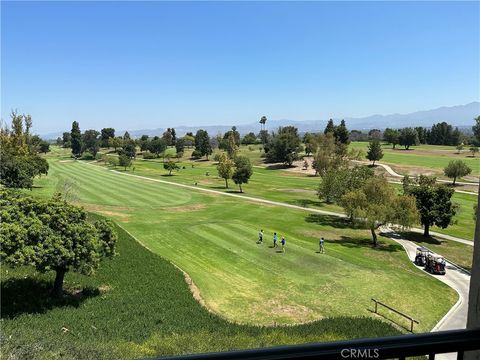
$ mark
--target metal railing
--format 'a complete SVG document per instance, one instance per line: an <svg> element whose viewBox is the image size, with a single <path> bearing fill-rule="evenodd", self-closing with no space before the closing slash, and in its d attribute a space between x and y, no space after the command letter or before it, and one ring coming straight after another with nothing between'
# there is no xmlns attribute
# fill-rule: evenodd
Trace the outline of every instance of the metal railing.
<svg viewBox="0 0 480 360"><path fill-rule="evenodd" d="M217 360L224 359L248 359L252 360L263 359L309 359L332 360L379 359L398 359L403 360L408 357L429 355L429 360L435 360L435 354L457 352L457 360L463 360L464 351L475 350L480 350L480 328L471 330L457 330L377 338L367 339L359 339L344 341L275 347L237 351L176 356L162 359L181 359L194 360L213 359Z"/></svg>
<svg viewBox="0 0 480 360"><path fill-rule="evenodd" d="M377 315L378 313L378 304L379 304L384 307L395 313L404 317L409 320L410 320L410 332L414 333L413 332L413 329L414 323L419 324L419 322L412 317L401 312L373 298L370 300L374 301L375 305L375 309L374 311Z"/></svg>

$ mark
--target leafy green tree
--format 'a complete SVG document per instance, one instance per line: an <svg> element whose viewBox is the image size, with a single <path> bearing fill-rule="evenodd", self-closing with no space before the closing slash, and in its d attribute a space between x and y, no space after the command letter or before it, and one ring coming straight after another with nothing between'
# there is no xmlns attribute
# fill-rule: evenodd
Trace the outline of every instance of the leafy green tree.
<svg viewBox="0 0 480 360"><path fill-rule="evenodd" d="M20 115L13 111L11 115L12 121L11 131L6 128L0 128L0 184L9 188L32 188L33 184L33 179L37 176L48 173L49 166L47 161L37 154L37 147L32 145L31 136L25 130L32 125L30 116ZM23 123L27 118L29 123L24 126Z"/></svg>
<svg viewBox="0 0 480 360"><path fill-rule="evenodd" d="M249 180L253 173L253 169L250 160L245 156L237 156L234 160L235 169L233 173L232 178L235 184L239 185L239 191L243 194L242 184L246 184Z"/></svg>
<svg viewBox="0 0 480 360"><path fill-rule="evenodd" d="M237 144L235 134L232 132L231 131L227 140L227 144L226 149L227 153L230 158L234 158L236 155L238 151L238 147L239 148Z"/></svg>
<svg viewBox="0 0 480 360"><path fill-rule="evenodd" d="M383 134L383 137L386 142L390 144L392 144L393 149L395 149L396 145L399 143L400 135L399 131L395 129L387 128L386 128Z"/></svg>
<svg viewBox="0 0 480 360"><path fill-rule="evenodd" d="M290 167L295 159L296 160L301 150L301 141L296 127L290 126L285 127L280 127L277 134L275 134L265 146L266 157L268 162L281 162Z"/></svg>
<svg viewBox="0 0 480 360"><path fill-rule="evenodd" d="M267 144L270 140L271 136L268 131L269 130L261 130L258 135L258 139L259 137L263 145Z"/></svg>
<svg viewBox="0 0 480 360"><path fill-rule="evenodd" d="M418 145L419 143L418 135L415 129L408 127L400 130L399 139L399 144L403 146L407 151L410 147L411 146Z"/></svg>
<svg viewBox="0 0 480 360"><path fill-rule="evenodd" d="M470 150L471 153L474 158L479 151L479 148L477 146L473 145L472 145L469 150Z"/></svg>
<svg viewBox="0 0 480 360"><path fill-rule="evenodd" d="M130 167L132 163L132 158L125 153L121 153L118 158L119 162L119 166L124 167L125 172L128 166L129 167Z"/></svg>
<svg viewBox="0 0 480 360"><path fill-rule="evenodd" d="M477 141L478 145L480 145L480 116L478 116L474 119L475 123L473 127L472 125L472 130L475 137Z"/></svg>
<svg viewBox="0 0 480 360"><path fill-rule="evenodd" d="M243 138L241 142L243 143L241 144L248 145L255 144L257 141L257 137L253 132L249 132L251 133L246 134Z"/></svg>
<svg viewBox="0 0 480 360"><path fill-rule="evenodd" d="M347 215L355 222L361 223L371 230L373 245L377 247L377 239L376 230L381 226L391 223L395 223L405 228L412 226L418 219L418 215L414 197L406 195L397 195L394 189L390 186L385 178L379 177L372 177L360 188L346 193L342 198L341 202Z"/></svg>
<svg viewBox="0 0 480 360"><path fill-rule="evenodd" d="M319 186L317 193L320 199L324 199L328 203L340 203L344 194L350 191L360 188L365 184L367 180L374 176L374 171L365 166L357 166L350 168L345 165L339 168L331 167L322 175L322 181Z"/></svg>
<svg viewBox="0 0 480 360"><path fill-rule="evenodd" d="M125 131L124 136L123 134L123 139L124 141L132 139L131 138L131 137L128 131Z"/></svg>
<svg viewBox="0 0 480 360"><path fill-rule="evenodd" d="M333 119L329 119L329 120L324 131L325 136L328 133L334 133L335 129L335 125L334 124Z"/></svg>
<svg viewBox="0 0 480 360"><path fill-rule="evenodd" d="M176 140L175 144L176 152L177 154L182 153L183 155L185 147L185 142L184 138L180 138Z"/></svg>
<svg viewBox="0 0 480 360"><path fill-rule="evenodd" d="M343 144L348 144L349 142L349 132L346 126L345 120L341 120L341 122L339 126L334 127L334 134L337 141Z"/></svg>
<svg viewBox="0 0 480 360"><path fill-rule="evenodd" d="M79 123L75 120L72 124L71 134L70 139L71 137L71 145L72 153L75 157L79 157L81 155L82 151L82 143L81 132L79 127Z"/></svg>
<svg viewBox="0 0 480 360"><path fill-rule="evenodd" d="M0 150L1 165L0 166L0 183L7 188L27 188L31 189L33 185L33 179L37 176L44 174L47 175L49 166L47 161L43 158L35 154L18 155L12 152L11 149L4 149L3 146Z"/></svg>
<svg viewBox="0 0 480 360"><path fill-rule="evenodd" d="M61 146L59 147L63 146L63 141L61 137L57 137L55 144L58 146Z"/></svg>
<svg viewBox="0 0 480 360"><path fill-rule="evenodd" d="M445 185L440 185L436 183L436 178L421 175L417 180L404 181L404 192L415 197L416 201L416 207L420 215L420 221L424 228L424 237L430 237L429 230L431 226L437 226L443 228L447 228L452 222L452 220L456 213L457 207L452 203L451 199L455 190Z"/></svg>
<svg viewBox="0 0 480 360"><path fill-rule="evenodd" d="M39 272L56 271L56 276L52 292L54 296L59 297L63 295L64 276L69 271L79 272L88 275L98 268L101 259L105 257L112 257L115 253L116 236L110 223L104 220L91 223L87 220L87 213L82 208L71 205L66 202L58 195L49 200L40 200L8 192L0 191L0 212L2 221L0 225L0 255L3 262L12 266L34 265Z"/></svg>
<svg viewBox="0 0 480 360"><path fill-rule="evenodd" d="M94 130L90 129L92 130L87 130L83 133L82 138L82 152L87 151L89 152L95 157L100 148L100 141L99 137L100 133L98 131Z"/></svg>
<svg viewBox="0 0 480 360"><path fill-rule="evenodd" d="M303 137L303 141L305 145L305 152L307 156L311 156L309 155L314 154L317 152L318 146L317 140L315 135L307 132Z"/></svg>
<svg viewBox="0 0 480 360"><path fill-rule="evenodd" d="M40 152L45 154L50 151L50 146L49 142L46 141L42 141L39 145L39 150Z"/></svg>
<svg viewBox="0 0 480 360"><path fill-rule="evenodd" d="M198 130L195 136L195 149L201 157L205 155L207 160L208 160L208 156L212 154L213 151L210 142L210 138L207 131L206 131L202 129Z"/></svg>
<svg viewBox="0 0 480 360"><path fill-rule="evenodd" d="M472 170L464 161L460 160L453 160L448 163L448 164L444 169L444 175L448 177L453 179L453 183L451 184L455 185L456 179L470 174Z"/></svg>
<svg viewBox="0 0 480 360"><path fill-rule="evenodd" d="M115 129L113 128L103 128L102 130L101 128L100 142L100 146L105 148L108 147L109 147L109 139L115 137Z"/></svg>
<svg viewBox="0 0 480 360"><path fill-rule="evenodd" d="M463 149L464 149L464 145L465 144L461 143L457 145L456 148L458 154L460 154Z"/></svg>
<svg viewBox="0 0 480 360"><path fill-rule="evenodd" d="M218 160L217 169L219 177L223 178L225 181L225 186L228 190L228 179L232 178L232 177L234 170L234 163L232 159L224 153L221 153Z"/></svg>
<svg viewBox="0 0 480 360"><path fill-rule="evenodd" d="M427 144L428 131L426 128L419 126L421 127L416 127L414 128L417 132L420 144Z"/></svg>
<svg viewBox="0 0 480 360"><path fill-rule="evenodd" d="M189 148L193 146L195 142L195 137L187 134L188 135L183 136L182 139L183 141L185 146Z"/></svg>
<svg viewBox="0 0 480 360"><path fill-rule="evenodd" d="M115 151L119 150L118 149L123 147L124 142L122 137L117 137L113 138L110 138L108 141L109 145L107 146L114 148Z"/></svg>
<svg viewBox="0 0 480 360"><path fill-rule="evenodd" d="M462 142L462 135L458 128L453 129L452 125L445 122L441 122L433 125L430 130L427 134L427 140L428 144L437 145L446 145L455 146Z"/></svg>
<svg viewBox="0 0 480 360"><path fill-rule="evenodd" d="M158 158L160 154L165 152L167 145L164 139L157 136L156 136L149 142L148 149L148 150L156 155Z"/></svg>
<svg viewBox="0 0 480 360"><path fill-rule="evenodd" d="M336 142L333 133L330 132L325 135L319 135L316 140L318 145L318 149L314 157L312 165L316 172L315 175L323 176L329 169L337 169L345 165L346 157L347 154L345 152L346 148L345 144L343 144Z"/></svg>
<svg viewBox="0 0 480 360"><path fill-rule="evenodd" d="M115 167L119 165L119 158L115 156L107 156L106 161L107 162L109 166Z"/></svg>
<svg viewBox="0 0 480 360"><path fill-rule="evenodd" d="M62 146L65 148L71 148L71 133L69 132L64 132L62 136Z"/></svg>
<svg viewBox="0 0 480 360"><path fill-rule="evenodd" d="M136 156L136 144L134 140L127 138L123 140L123 143L122 152L131 158L135 158Z"/></svg>
<svg viewBox="0 0 480 360"><path fill-rule="evenodd" d="M165 142L167 146L169 146L173 144L173 136L169 127L164 133L163 132L162 138Z"/></svg>
<svg viewBox="0 0 480 360"><path fill-rule="evenodd" d="M167 175L171 176L173 170L179 170L180 168L177 163L171 160L166 161L168 162L164 162L164 166L163 164L165 170L169 171L169 174Z"/></svg>
<svg viewBox="0 0 480 360"><path fill-rule="evenodd" d="M369 144L368 149L366 157L368 160L373 161L373 165L375 165L375 162L381 160L383 157L383 152L382 150L380 141L378 139L374 139L369 142Z"/></svg>
<svg viewBox="0 0 480 360"><path fill-rule="evenodd" d="M147 135L142 135L139 140L139 146L141 151L143 152L147 150L148 150L149 140L149 136Z"/></svg>

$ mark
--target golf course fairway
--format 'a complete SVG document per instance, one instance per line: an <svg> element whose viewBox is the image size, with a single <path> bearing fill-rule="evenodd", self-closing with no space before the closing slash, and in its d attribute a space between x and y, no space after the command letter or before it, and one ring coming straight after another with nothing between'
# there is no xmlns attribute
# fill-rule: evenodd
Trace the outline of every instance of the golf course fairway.
<svg viewBox="0 0 480 360"><path fill-rule="evenodd" d="M411 264L401 246L389 239L380 237L380 247L371 248L369 232L361 229L353 229L341 218L310 213L302 210L288 209L215 194L211 194L124 175L107 169L78 161L51 158L49 175L37 182L39 188L33 190L38 194L49 196L62 187L66 180L73 182L78 203L90 211L109 217L127 231L151 251L169 260L190 275L208 309L231 321L249 324L291 324L341 316L375 316L370 313L372 296L419 320L418 331L429 331L457 300L457 295L453 290ZM287 238L286 253L271 248L273 231ZM319 236L326 238L326 254L317 253ZM265 233L264 245L256 244L257 234L261 227ZM403 325L402 320L387 315Z"/></svg>

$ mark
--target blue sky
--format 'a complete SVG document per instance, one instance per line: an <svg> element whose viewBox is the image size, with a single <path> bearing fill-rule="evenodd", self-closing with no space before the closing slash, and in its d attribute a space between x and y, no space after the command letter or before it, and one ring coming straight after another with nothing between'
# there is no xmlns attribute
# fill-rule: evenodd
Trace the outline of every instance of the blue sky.
<svg viewBox="0 0 480 360"><path fill-rule="evenodd" d="M118 129L137 129L184 125L237 124L256 122L263 114L272 119L314 120L332 117L365 116L377 113L401 113L478 101L480 89L480 2L470 2L230 2L1 2L1 117L7 121L11 109L32 114L36 133L68 130L73 120L79 121L82 129L112 126Z"/></svg>

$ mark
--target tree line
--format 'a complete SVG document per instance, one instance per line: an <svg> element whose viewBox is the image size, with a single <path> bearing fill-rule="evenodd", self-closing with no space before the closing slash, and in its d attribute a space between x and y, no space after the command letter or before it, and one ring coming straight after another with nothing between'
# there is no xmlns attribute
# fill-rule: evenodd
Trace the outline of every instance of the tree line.
<svg viewBox="0 0 480 360"><path fill-rule="evenodd" d="M37 136L31 134L32 116L11 112L11 127L1 127L0 132L0 181L3 187L0 191L0 255L2 262L12 267L33 266L40 272L55 272L55 278L51 292L52 297L59 298L64 297L64 277L67 272L73 271L89 275L97 269L102 258L115 256L116 237L112 224L104 220L91 221L83 208L67 203L63 194L58 193L49 199L37 199L27 195L18 189L25 188L32 188L34 177L48 174L49 166L47 160L39 155L48 151L44 141Z"/></svg>
<svg viewBox="0 0 480 360"><path fill-rule="evenodd" d="M31 115L19 114L14 110L11 114L11 124L10 128L6 126L0 129L0 183L7 188L32 188L33 184L33 180L36 176L47 175L49 167L48 162L38 154L49 152L49 143L43 140L39 136L31 134L32 122Z"/></svg>

